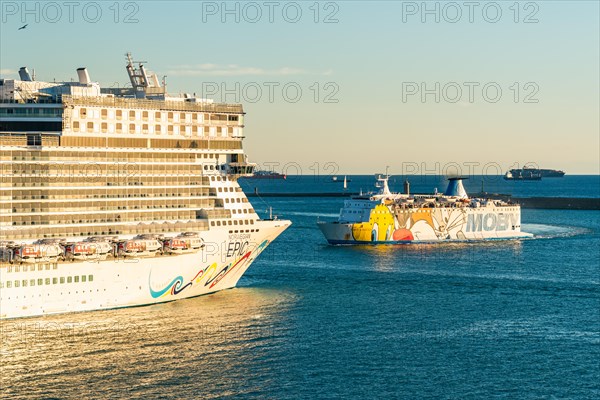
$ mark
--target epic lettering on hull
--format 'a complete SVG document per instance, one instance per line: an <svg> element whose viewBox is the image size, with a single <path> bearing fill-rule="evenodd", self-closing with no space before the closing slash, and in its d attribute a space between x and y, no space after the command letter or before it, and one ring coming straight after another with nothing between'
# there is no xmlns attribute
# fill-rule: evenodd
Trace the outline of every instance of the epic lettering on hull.
<svg viewBox="0 0 600 400"><path fill-rule="evenodd" d="M238 256L242 256L245 252L249 244L248 240L244 242L237 241L235 242L230 242L228 245L226 254L228 258L231 257Z"/></svg>
<svg viewBox="0 0 600 400"><path fill-rule="evenodd" d="M466 232L496 231L515 230L518 224L518 220L517 214L511 213L489 213L485 214L481 213L482 214L469 214L467 221Z"/></svg>

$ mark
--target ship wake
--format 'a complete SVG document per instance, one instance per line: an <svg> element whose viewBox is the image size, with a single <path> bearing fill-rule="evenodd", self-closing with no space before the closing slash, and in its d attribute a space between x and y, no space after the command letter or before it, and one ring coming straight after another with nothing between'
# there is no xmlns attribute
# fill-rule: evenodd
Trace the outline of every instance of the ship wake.
<svg viewBox="0 0 600 400"><path fill-rule="evenodd" d="M565 226L542 224L527 224L525 223L521 225L523 231L533 234L532 239L546 239L570 237L587 234L591 232L591 230L583 227Z"/></svg>

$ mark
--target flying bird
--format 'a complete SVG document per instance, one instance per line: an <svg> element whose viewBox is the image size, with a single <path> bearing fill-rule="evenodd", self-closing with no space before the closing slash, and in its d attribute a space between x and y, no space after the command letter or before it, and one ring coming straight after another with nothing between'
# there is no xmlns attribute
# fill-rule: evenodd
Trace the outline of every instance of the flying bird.
<svg viewBox="0 0 600 400"><path fill-rule="evenodd" d="M17 29L19 30L22 30L26 28L28 25L29 24L26 24L21 27Z"/></svg>

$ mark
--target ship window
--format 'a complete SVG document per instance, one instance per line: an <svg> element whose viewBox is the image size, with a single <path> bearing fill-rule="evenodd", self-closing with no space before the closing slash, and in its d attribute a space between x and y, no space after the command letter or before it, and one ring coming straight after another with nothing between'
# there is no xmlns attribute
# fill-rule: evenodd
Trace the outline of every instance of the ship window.
<svg viewBox="0 0 600 400"><path fill-rule="evenodd" d="M155 120L157 121L161 121L162 117L162 116L161 112L155 112Z"/></svg>
<svg viewBox="0 0 600 400"><path fill-rule="evenodd" d="M26 280L22 280L22 285L23 287L27 287L28 285L28 281Z"/></svg>
<svg viewBox="0 0 600 400"><path fill-rule="evenodd" d="M39 286L43 285L43 279L39 278L37 281L37 283Z"/></svg>
<svg viewBox="0 0 600 400"><path fill-rule="evenodd" d="M171 123L173 119L173 112L168 112L168 119Z"/></svg>
<svg viewBox="0 0 600 400"><path fill-rule="evenodd" d="M142 128L142 132L145 134L147 134L149 129L148 124L143 124Z"/></svg>
<svg viewBox="0 0 600 400"><path fill-rule="evenodd" d="M58 278L54 277L53 279L52 277L52 284L57 284L58 282Z"/></svg>
<svg viewBox="0 0 600 400"><path fill-rule="evenodd" d="M129 124L129 133L136 133L136 128L135 124Z"/></svg>
<svg viewBox="0 0 600 400"><path fill-rule="evenodd" d="M91 282L93 281L93 275L89 275L88 277L88 281Z"/></svg>
<svg viewBox="0 0 600 400"><path fill-rule="evenodd" d="M27 137L27 145L30 146L41 146L42 142L41 141L41 134L28 134Z"/></svg>
<svg viewBox="0 0 600 400"><path fill-rule="evenodd" d="M85 108L81 108L79 112L80 118L86 118L87 114L87 109Z"/></svg>
<svg viewBox="0 0 600 400"><path fill-rule="evenodd" d="M148 118L148 111L143 111L142 114L142 118L145 120L149 119Z"/></svg>
<svg viewBox="0 0 600 400"><path fill-rule="evenodd" d="M122 118L122 110L116 110L116 118L119 120L123 119Z"/></svg>
<svg viewBox="0 0 600 400"><path fill-rule="evenodd" d="M50 285L51 281L50 278L45 278L45 285Z"/></svg>
<svg viewBox="0 0 600 400"><path fill-rule="evenodd" d="M160 134L162 130L162 129L161 125L156 125L155 128L155 133Z"/></svg>
<svg viewBox="0 0 600 400"><path fill-rule="evenodd" d="M74 132L78 132L80 128L80 126L79 121L74 121L73 124L73 130Z"/></svg>
<svg viewBox="0 0 600 400"><path fill-rule="evenodd" d="M129 113L129 119L131 119L135 120L136 116L136 112L134 110L130 110Z"/></svg>
<svg viewBox="0 0 600 400"><path fill-rule="evenodd" d="M72 283L72 279L73 280L71 276L70 276L68 277L67 278L67 283Z"/></svg>
<svg viewBox="0 0 600 400"><path fill-rule="evenodd" d="M14 283L15 287L16 288L20 287L20 281L16 280Z"/></svg>
<svg viewBox="0 0 600 400"><path fill-rule="evenodd" d="M86 278L88 278L84 275L82 276L81 277L81 282L86 282Z"/></svg>
<svg viewBox="0 0 600 400"><path fill-rule="evenodd" d="M74 282L77 283L79 282L79 276L75 276L74 278Z"/></svg>
<svg viewBox="0 0 600 400"><path fill-rule="evenodd" d="M36 281L35 279L31 279L30 282L29 286L30 284L30 286L34 286L36 285Z"/></svg>
<svg viewBox="0 0 600 400"><path fill-rule="evenodd" d="M180 116L180 120L183 122L185 122L186 118L186 114L185 113L181 113Z"/></svg>
<svg viewBox="0 0 600 400"><path fill-rule="evenodd" d="M65 283L65 277L60 277L60 283L63 284Z"/></svg>
<svg viewBox="0 0 600 400"><path fill-rule="evenodd" d="M108 110L104 109L101 110L101 115L102 119L107 119L108 115Z"/></svg>
<svg viewBox="0 0 600 400"><path fill-rule="evenodd" d="M121 123L117 123L116 126L116 132L118 133L122 133L122 125Z"/></svg>
<svg viewBox="0 0 600 400"><path fill-rule="evenodd" d="M205 134L209 134L210 132L210 128L209 126L205 126L204 128L204 132Z"/></svg>
<svg viewBox="0 0 600 400"><path fill-rule="evenodd" d="M169 125L168 128L168 133L169 135L173 135L174 130L174 126L173 125Z"/></svg>
<svg viewBox="0 0 600 400"><path fill-rule="evenodd" d="M13 287L12 286L12 281L7 281L6 283L6 287L9 288Z"/></svg>
<svg viewBox="0 0 600 400"><path fill-rule="evenodd" d="M89 131L93 131L94 129L94 123L92 122L88 122L87 125L87 130Z"/></svg>
<svg viewBox="0 0 600 400"><path fill-rule="evenodd" d="M101 129L102 133L106 133L108 129L108 127L107 123L103 122L101 125Z"/></svg>

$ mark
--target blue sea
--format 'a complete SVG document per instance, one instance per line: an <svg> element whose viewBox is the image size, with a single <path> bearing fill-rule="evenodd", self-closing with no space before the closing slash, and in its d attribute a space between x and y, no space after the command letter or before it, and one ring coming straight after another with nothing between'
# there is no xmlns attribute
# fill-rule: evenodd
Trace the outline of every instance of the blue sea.
<svg viewBox="0 0 600 400"><path fill-rule="evenodd" d="M600 198L600 175L567 175L562 178L545 178L539 181L505 181L502 176L490 175L470 175L463 182L466 191L472 193L484 192L510 195L514 197L569 197ZM241 179L240 184L247 193L252 193L256 189L259 194L264 193L343 193L343 181L345 176L347 181L347 188L345 192L352 193L366 192L374 190L375 175L312 175L290 175L285 180L279 179ZM390 189L395 192L403 192L403 182L409 181L411 193L433 193L436 189L440 192L444 191L447 185L446 177L438 175L409 175L405 176L392 176L389 181ZM337 178L336 182L331 181L333 177Z"/></svg>
<svg viewBox="0 0 600 400"><path fill-rule="evenodd" d="M344 198L305 197L250 198L263 216L269 206L281 218L290 218L294 224L253 263L237 288L202 297L153 306L25 319L0 322L0 399L124 399L206 399L229 398L292 399L473 398L570 398L591 399L600 397L600 211L522 210L523 230L535 234L534 239L485 243L381 246L328 246L315 225L317 219L335 219ZM525 196L599 197L599 177L569 177L539 182L484 182L486 191ZM331 182L289 177L287 181L244 181L246 190L273 191L334 192ZM352 178L350 190L371 189L372 176ZM443 180L419 183L412 179L414 191L431 191L436 184L442 190ZM466 190L479 191L481 183L472 179ZM401 179L391 185L399 190Z"/></svg>

